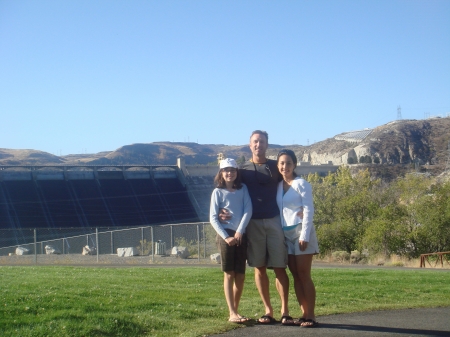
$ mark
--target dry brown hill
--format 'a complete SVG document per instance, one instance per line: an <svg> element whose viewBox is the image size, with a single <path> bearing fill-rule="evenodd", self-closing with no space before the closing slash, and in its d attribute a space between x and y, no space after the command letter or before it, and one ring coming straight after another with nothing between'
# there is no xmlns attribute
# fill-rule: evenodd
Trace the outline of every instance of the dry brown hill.
<svg viewBox="0 0 450 337"><path fill-rule="evenodd" d="M368 165L374 170L382 171L389 167L395 166L398 174L417 162L438 174L444 171L448 156L447 146L450 139L450 118L436 118L423 120L402 120L389 123L364 132L368 133L367 137L357 141L339 140L335 138L345 139L346 133L316 143L309 146L287 145L271 145L268 152L268 156L273 156L283 147L287 147L295 151L300 160L310 162L314 164L323 164L330 161L336 165L346 164L350 161L359 163L362 157L372 163L380 163ZM204 165L216 162L218 153L224 153L227 157L239 158L244 157L248 159L251 155L248 145L236 146L231 146L220 144L201 144L185 142L156 142L152 143L125 145L114 151L91 154L75 154L63 156L57 156L37 150L22 150L0 149L0 165L72 165L76 164L87 165L175 165L177 157L183 156L187 164L197 164Z"/></svg>

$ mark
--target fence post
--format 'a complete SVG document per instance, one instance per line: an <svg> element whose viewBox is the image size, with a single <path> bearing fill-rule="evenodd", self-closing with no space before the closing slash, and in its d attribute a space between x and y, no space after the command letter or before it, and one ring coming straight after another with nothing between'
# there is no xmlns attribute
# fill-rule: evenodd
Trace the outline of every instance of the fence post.
<svg viewBox="0 0 450 337"><path fill-rule="evenodd" d="M97 260L97 264L99 261L99 248L98 233L98 229L96 226L96 246Z"/></svg>
<svg viewBox="0 0 450 337"><path fill-rule="evenodd" d="M141 254L143 257L144 253L144 229L145 228L141 227Z"/></svg>
<svg viewBox="0 0 450 337"><path fill-rule="evenodd" d="M36 266L37 263L37 236L36 229L34 229L34 262Z"/></svg>
<svg viewBox="0 0 450 337"><path fill-rule="evenodd" d="M197 223L197 234L198 250L198 260L200 263L200 237L199 226Z"/></svg>
<svg viewBox="0 0 450 337"><path fill-rule="evenodd" d="M151 240L152 256L152 262L154 262L154 241L153 226L150 227L151 231Z"/></svg>
<svg viewBox="0 0 450 337"><path fill-rule="evenodd" d="M170 249L174 248L173 247L173 225L170 225Z"/></svg>
<svg viewBox="0 0 450 337"><path fill-rule="evenodd" d="M111 253L113 256L114 252L114 244L113 235L113 231L111 230Z"/></svg>
<svg viewBox="0 0 450 337"><path fill-rule="evenodd" d="M206 238L205 227L205 223L202 223L203 236L204 246L204 257L206 260Z"/></svg>

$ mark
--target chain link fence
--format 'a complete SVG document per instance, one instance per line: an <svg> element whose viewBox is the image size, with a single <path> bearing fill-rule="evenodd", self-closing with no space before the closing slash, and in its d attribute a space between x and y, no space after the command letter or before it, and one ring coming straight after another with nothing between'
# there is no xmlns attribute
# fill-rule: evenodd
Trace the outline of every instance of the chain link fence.
<svg viewBox="0 0 450 337"><path fill-rule="evenodd" d="M26 229L15 230L5 229L0 229L0 265L27 265L76 264L83 265L108 264L112 265L129 264L197 264L218 263L211 260L211 255L218 252L215 242L216 232L209 223L203 222L199 223L187 223L115 229L108 228ZM23 242L23 244L10 245L11 242ZM182 255L175 253L180 250L184 251Z"/></svg>

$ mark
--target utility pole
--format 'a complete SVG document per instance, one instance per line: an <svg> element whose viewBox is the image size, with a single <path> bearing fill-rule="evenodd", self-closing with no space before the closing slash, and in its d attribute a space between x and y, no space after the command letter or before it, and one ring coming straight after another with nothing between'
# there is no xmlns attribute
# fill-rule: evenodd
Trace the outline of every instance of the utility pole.
<svg viewBox="0 0 450 337"><path fill-rule="evenodd" d="M401 109L400 105L399 107L398 105L397 112L397 120L402 120Z"/></svg>

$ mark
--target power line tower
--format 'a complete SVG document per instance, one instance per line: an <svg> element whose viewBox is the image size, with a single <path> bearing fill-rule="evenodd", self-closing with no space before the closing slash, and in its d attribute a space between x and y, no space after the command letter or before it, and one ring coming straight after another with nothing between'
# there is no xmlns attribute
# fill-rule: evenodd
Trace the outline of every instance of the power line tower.
<svg viewBox="0 0 450 337"><path fill-rule="evenodd" d="M397 120L402 120L401 109L400 105L399 107L398 105L397 112Z"/></svg>

